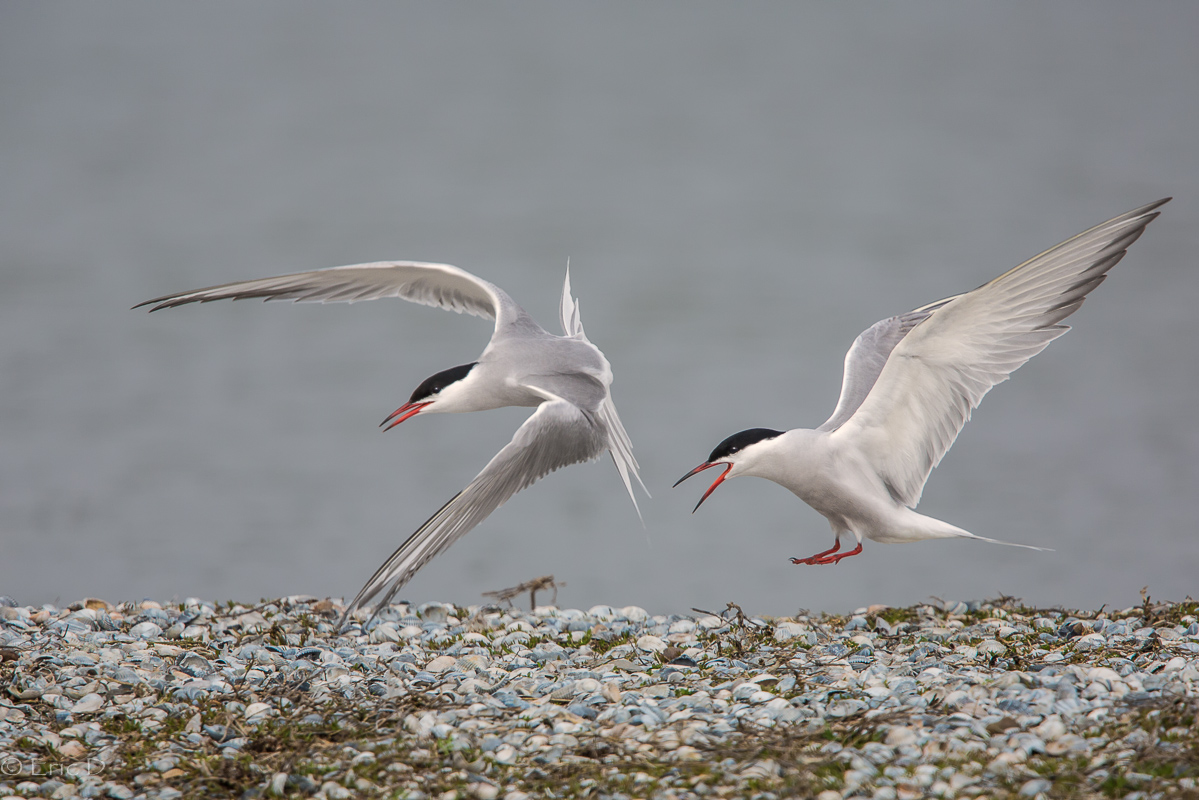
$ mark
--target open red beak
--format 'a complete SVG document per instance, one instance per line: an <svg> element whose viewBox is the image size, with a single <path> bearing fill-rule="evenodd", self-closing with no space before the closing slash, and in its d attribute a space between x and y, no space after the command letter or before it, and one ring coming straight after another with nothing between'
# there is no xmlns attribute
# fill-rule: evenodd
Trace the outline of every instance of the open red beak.
<svg viewBox="0 0 1199 800"><path fill-rule="evenodd" d="M684 481L696 474L709 468L722 465L725 466L724 472L714 481L701 498L692 512L693 514L713 492L725 479L732 468L734 464L727 462L716 461L714 462L707 462L695 468L681 478L673 485L676 487Z"/></svg>
<svg viewBox="0 0 1199 800"><path fill-rule="evenodd" d="M432 402L425 402L407 403L388 416L379 426L385 426L384 431L389 430L417 414L432 403Z"/></svg>

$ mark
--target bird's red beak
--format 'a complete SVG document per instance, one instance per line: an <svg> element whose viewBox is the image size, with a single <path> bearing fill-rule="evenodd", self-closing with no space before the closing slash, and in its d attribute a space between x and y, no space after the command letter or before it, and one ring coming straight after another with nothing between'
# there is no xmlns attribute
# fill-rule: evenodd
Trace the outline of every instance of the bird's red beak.
<svg viewBox="0 0 1199 800"><path fill-rule="evenodd" d="M417 414L433 402L422 402L408 403L402 406L387 417L379 426L385 426L384 431L389 430Z"/></svg>
<svg viewBox="0 0 1199 800"><path fill-rule="evenodd" d="M716 461L714 462L706 462L700 465L679 479L674 486L676 487L684 481L698 473L712 467L724 465L726 470L714 481L701 498L692 512L693 514L713 492L725 479L733 466L731 462Z"/></svg>

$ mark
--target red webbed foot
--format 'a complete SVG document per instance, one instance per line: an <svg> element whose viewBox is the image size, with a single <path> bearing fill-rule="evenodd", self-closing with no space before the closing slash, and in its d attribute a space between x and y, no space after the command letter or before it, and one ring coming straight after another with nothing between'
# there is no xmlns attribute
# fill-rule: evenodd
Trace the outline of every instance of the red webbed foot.
<svg viewBox="0 0 1199 800"><path fill-rule="evenodd" d="M796 565L804 564L813 565L821 562L822 559L838 551L841 545L838 538L831 549L821 552L807 558L802 559L796 558L791 559L792 563Z"/></svg>
<svg viewBox="0 0 1199 800"><path fill-rule="evenodd" d="M844 558L859 554L863 551L862 545L860 541L854 549L843 553L838 553L839 545L839 540L834 547L805 559L792 559L792 564L803 564L816 565L837 564Z"/></svg>

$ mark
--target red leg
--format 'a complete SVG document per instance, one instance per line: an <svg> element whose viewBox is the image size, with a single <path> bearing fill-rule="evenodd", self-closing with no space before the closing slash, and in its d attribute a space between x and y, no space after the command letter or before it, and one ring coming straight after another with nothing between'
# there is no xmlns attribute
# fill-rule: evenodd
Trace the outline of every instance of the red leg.
<svg viewBox="0 0 1199 800"><path fill-rule="evenodd" d="M841 559L861 553L863 548L860 541L854 550L834 555L828 555L816 561L817 564L838 564Z"/></svg>
<svg viewBox="0 0 1199 800"><path fill-rule="evenodd" d="M813 564L824 563L820 560L838 551L840 547L840 542L838 537L832 548L828 550L818 553L810 557L802 559L792 558L792 563L797 565L802 564L815 565ZM860 552L860 544L859 549Z"/></svg>

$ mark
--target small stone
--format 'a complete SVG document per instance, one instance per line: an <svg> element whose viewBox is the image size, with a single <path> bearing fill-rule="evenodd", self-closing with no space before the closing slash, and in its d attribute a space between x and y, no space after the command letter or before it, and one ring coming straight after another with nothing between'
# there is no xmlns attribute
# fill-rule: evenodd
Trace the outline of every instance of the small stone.
<svg viewBox="0 0 1199 800"><path fill-rule="evenodd" d="M102 695L93 692L85 695L78 700L71 708L71 712L80 714L87 713L93 713L100 710L105 705L105 699Z"/></svg>
<svg viewBox="0 0 1199 800"><path fill-rule="evenodd" d="M986 727L987 732L993 735L999 735L1005 733L1009 730L1020 727L1019 723L1010 716L1006 716L999 720L988 724Z"/></svg>
<svg viewBox="0 0 1199 800"><path fill-rule="evenodd" d="M650 635L646 635L639 638L636 643L637 648L643 651L661 653L666 650L667 644L659 637Z"/></svg>
<svg viewBox="0 0 1199 800"><path fill-rule="evenodd" d="M745 780L764 780L776 778L782 776L782 769L776 761L769 759L752 762L739 772L741 778Z"/></svg>
<svg viewBox="0 0 1199 800"><path fill-rule="evenodd" d="M129 631L129 635L139 639L149 639L161 637L162 629L156 624L148 621L135 624Z"/></svg>
<svg viewBox="0 0 1199 800"><path fill-rule="evenodd" d="M329 800L347 800L352 796L352 792L345 787L331 781L327 781L321 785L320 792Z"/></svg>
<svg viewBox="0 0 1199 800"><path fill-rule="evenodd" d="M425 665L425 671L434 674L439 674L448 670L454 667L456 663L456 659L453 656L445 655L434 658Z"/></svg>
<svg viewBox="0 0 1199 800"><path fill-rule="evenodd" d="M774 637L777 642L786 642L804 635L808 632L808 627L802 624L794 622L783 622L776 625L774 632Z"/></svg>
<svg viewBox="0 0 1199 800"><path fill-rule="evenodd" d="M203 732L209 736L214 742L221 743L229 741L234 735L225 725L217 724L203 726Z"/></svg>
<svg viewBox="0 0 1199 800"><path fill-rule="evenodd" d="M78 759L86 753L86 749L82 744L77 741L68 741L57 748L59 754L68 758L74 759Z"/></svg>
<svg viewBox="0 0 1199 800"><path fill-rule="evenodd" d="M1055 714L1048 717L1039 725L1031 730L1044 741L1049 742L1059 738L1066 733L1066 727L1058 715Z"/></svg>
<svg viewBox="0 0 1199 800"><path fill-rule="evenodd" d="M189 625L184 627L180 635L184 639L192 639L207 640L210 635L208 628L202 625Z"/></svg>
<svg viewBox="0 0 1199 800"><path fill-rule="evenodd" d="M260 720L265 718L272 709L270 704L262 702L255 702L246 707L244 714L245 719L250 720Z"/></svg>
<svg viewBox="0 0 1199 800"><path fill-rule="evenodd" d="M144 772L134 776L134 782L138 787L143 788L154 785L161 782L161 778L158 774L150 772Z"/></svg>
<svg viewBox="0 0 1199 800"><path fill-rule="evenodd" d="M885 744L892 747L914 744L917 739L917 734L912 728L904 726L894 726L889 730L885 739Z"/></svg>
<svg viewBox="0 0 1199 800"><path fill-rule="evenodd" d="M396 642L400 641L400 633L395 626L389 623L385 623L379 625L372 630L369 636L370 643Z"/></svg>
<svg viewBox="0 0 1199 800"><path fill-rule="evenodd" d="M1029 780L1024 783L1019 790L1019 795L1023 797L1032 797L1041 794L1048 793L1052 787L1052 783L1048 780L1039 778Z"/></svg>
<svg viewBox="0 0 1199 800"><path fill-rule="evenodd" d="M423 621L440 624L446 623L453 610L452 608L444 604L435 602L433 603L426 603L418 607L417 614Z"/></svg>

